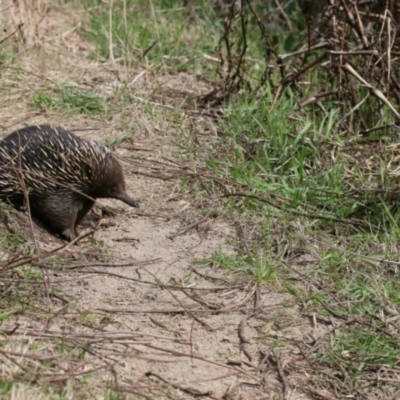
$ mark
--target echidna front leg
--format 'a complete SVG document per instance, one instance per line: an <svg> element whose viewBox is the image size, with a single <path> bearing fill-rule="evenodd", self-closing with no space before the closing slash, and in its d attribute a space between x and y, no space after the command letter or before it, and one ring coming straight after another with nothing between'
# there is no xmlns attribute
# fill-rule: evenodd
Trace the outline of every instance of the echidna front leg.
<svg viewBox="0 0 400 400"><path fill-rule="evenodd" d="M72 193L60 191L61 192L44 194L39 197L30 197L30 203L31 211L34 216L47 227L62 238L66 240L71 241L77 237L75 229L78 213L82 207L82 202L77 201L74 197Z"/></svg>
<svg viewBox="0 0 400 400"><path fill-rule="evenodd" d="M91 199L84 198L82 201L81 205L81 209L78 212L76 222L75 228L82 220L92 208L95 202L94 200L89 200Z"/></svg>

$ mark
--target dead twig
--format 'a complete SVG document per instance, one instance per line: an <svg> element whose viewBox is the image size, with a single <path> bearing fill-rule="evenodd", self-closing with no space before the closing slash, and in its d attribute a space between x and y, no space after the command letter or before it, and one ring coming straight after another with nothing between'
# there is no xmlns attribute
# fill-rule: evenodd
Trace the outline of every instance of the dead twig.
<svg viewBox="0 0 400 400"><path fill-rule="evenodd" d="M273 348L272 351L272 352L275 358L275 362L277 367L278 373L283 386L283 398L286 399L288 398L289 392L289 388L288 383L283 370L281 363L281 358Z"/></svg>
<svg viewBox="0 0 400 400"><path fill-rule="evenodd" d="M181 235L198 226L202 223L208 220L209 216L215 211L213 207L214 205L214 200L213 200L209 210L206 215L202 218L196 221L175 233L167 237L171 240L172 240L176 237Z"/></svg>

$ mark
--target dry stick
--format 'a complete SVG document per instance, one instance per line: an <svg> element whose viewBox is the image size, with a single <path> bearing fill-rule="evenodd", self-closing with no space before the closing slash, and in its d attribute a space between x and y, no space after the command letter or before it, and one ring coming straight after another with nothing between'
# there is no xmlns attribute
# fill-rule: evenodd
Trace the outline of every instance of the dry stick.
<svg viewBox="0 0 400 400"><path fill-rule="evenodd" d="M47 330L46 332L40 331L33 329L18 329L25 336L30 336L40 338L54 338L75 339L79 339L87 342L90 340L94 340L90 343L98 343L108 341L112 343L119 341L128 340L133 343L137 344L136 338L150 338L160 340L164 340L176 343L187 344L187 340L176 338L169 336L155 335L155 334L126 331L118 331L110 333L109 332L101 333L76 333L61 331L51 331Z"/></svg>
<svg viewBox="0 0 400 400"><path fill-rule="evenodd" d="M191 363L194 364L193 355L194 351L193 346L194 341L193 340L194 322L194 320L193 318L191 325L190 333L189 337L190 345Z"/></svg>
<svg viewBox="0 0 400 400"><path fill-rule="evenodd" d="M86 232L83 232L77 237L73 240L65 245L63 245L49 252L47 255L52 257L56 255L62 251L62 250L66 250L82 239L87 237L93 234L95 232L92 230L90 230Z"/></svg>
<svg viewBox="0 0 400 400"><path fill-rule="evenodd" d="M211 214L215 211L213 207L215 202L215 199L213 199L212 202L210 209L204 217L190 224L181 230L180 230L174 234L167 236L167 238L172 240L176 237L181 235L196 227L207 220Z"/></svg>
<svg viewBox="0 0 400 400"><path fill-rule="evenodd" d="M205 396L215 399L219 399L219 398L212 395L213 392L208 390L206 391L200 391L196 389L187 387L180 383L176 383L169 381L158 374L154 373L150 371L144 375L148 377L153 376L165 383L169 386L171 386L180 390L186 393L196 396L196 397ZM221 379L224 377L217 377L219 378L214 378L213 380ZM231 377L232 374L227 375Z"/></svg>
<svg viewBox="0 0 400 400"><path fill-rule="evenodd" d="M319 348L321 343L323 339L336 331L340 330L342 327L350 325L357 321L355 319L351 319L334 326L328 330L328 331L321 335L316 339L314 339L314 343L312 346L305 354L308 357Z"/></svg>
<svg viewBox="0 0 400 400"><path fill-rule="evenodd" d="M250 344L250 341L245 337L244 332L244 328L246 321L250 318L256 314L252 314L252 315L246 317L239 323L238 330L238 336L240 341L239 345L239 349L243 352L250 362L252 362L252 358L248 351L247 350L245 344Z"/></svg>
<svg viewBox="0 0 400 400"><path fill-rule="evenodd" d="M321 323L323 323L327 325L331 325L333 324L332 320L325 317L321 315L316 313L317 312L314 312L310 313L303 313L300 315L305 316L313 320L313 325L315 326L317 321Z"/></svg>
<svg viewBox="0 0 400 400"><path fill-rule="evenodd" d="M203 291L230 291L234 289L241 289L245 285L238 285L230 287L208 287L202 288L167 285L165 287L172 290L176 290L183 291L188 297L192 297L184 291L190 290ZM143 280L126 276L121 274L113 273L107 271L93 270L84 271L87 274L92 274L109 275L109 276L128 280L129 281L133 281L138 283L150 285L155 287L159 287L159 285L153 282ZM134 267L151 264L147 261L133 264L111 264L113 265L107 264L102 265L97 263L95 266L112 267L127 267L131 266ZM76 265L71 267L51 268L57 270L63 270L67 269L70 271L76 269ZM32 280L28 281L24 281L19 283L26 284L39 284L35 281ZM1 282L15 282L15 280L7 279L0 279ZM91 266L93 265L86 265L82 264L78 266L79 268L84 267ZM68 280L58 280L52 282L56 282L60 283L68 281ZM78 279L84 279L92 275L83 276ZM196 296L193 300L200 301ZM75 280L79 278L71 278L70 280ZM213 307L209 305L210 309ZM160 259L154 259L157 261Z"/></svg>
<svg viewBox="0 0 400 400"><path fill-rule="evenodd" d="M321 98L333 95L336 95L338 92L338 90L332 90L332 91L320 93L321 94L311 96L307 98L300 103L299 103L297 107L301 109L311 104L315 103L321 99Z"/></svg>
<svg viewBox="0 0 400 400"><path fill-rule="evenodd" d="M379 130L383 130L395 127L396 126L395 123L389 123L389 124L372 128L368 129L361 130L360 133L365 136L365 135L369 135L368 134ZM379 138L381 139L376 139L377 141L383 139Z"/></svg>
<svg viewBox="0 0 400 400"><path fill-rule="evenodd" d="M262 381L256 377L252 375L247 371L240 368L230 366L223 363L212 360L202 356L198 354L190 354L175 350L150 344L147 344L144 346L150 348L171 354L179 357L192 358L214 365L236 372L237 374L241 374L246 376L251 379L253 379L256 383L261 385Z"/></svg>
<svg viewBox="0 0 400 400"><path fill-rule="evenodd" d="M39 258L41 257L40 248L37 241L34 229L33 224L28 191L25 182L23 173L21 155L23 149L21 150L20 136L18 134L18 146L19 150L17 155L18 169L15 171L20 185L22 190L26 206L29 218L30 227L32 234L37 254ZM46 283L46 296L48 296L48 288ZM1 168L7 169L7 166L1 166Z"/></svg>
<svg viewBox="0 0 400 400"><path fill-rule="evenodd" d="M334 217L327 216L305 212L303 212L287 209L272 202L272 201L260 196L243 193L233 192L235 193L230 193L220 196L220 198L233 197L243 197L258 200L267 204L277 209L282 211L286 211L294 215L310 218L315 218L335 222L337 222L349 225L363 227L367 226L363 223L356 221L349 221ZM270 192L271 195L276 195L272 192Z"/></svg>
<svg viewBox="0 0 400 400"><path fill-rule="evenodd" d="M343 377L340 382L342 386L343 387L350 379L349 375L349 371L346 370L340 362L341 361L330 349L326 348L325 350L326 352L331 358L336 367L342 372ZM351 389L351 390L355 390L354 386L353 385L354 381L350 381Z"/></svg>
<svg viewBox="0 0 400 400"><path fill-rule="evenodd" d="M337 246L324 241L313 238L312 240L317 243L328 247L344 254L355 256L361 259L367 260L376 263L385 263L391 265L400 266L400 262L378 257L370 256L361 254L344 249ZM299 235L306 239L310 238L300 233L299 234ZM300 274L300 273L296 271L296 272Z"/></svg>
<svg viewBox="0 0 400 400"><path fill-rule="evenodd" d="M20 281L20 280L16 281L16 279L10 278L0 278L0 282L10 283L14 283L18 282L18 284L27 285L40 285L43 283L42 282L30 279L25 279ZM88 279L94 277L91 275L82 275L84 276L79 276L72 278L53 279L51 283L55 283L59 284L68 282L72 281Z"/></svg>
<svg viewBox="0 0 400 400"><path fill-rule="evenodd" d="M325 52L312 62L296 72L286 76L281 79L280 84L284 85L285 86L290 83L292 82L304 73L322 61L329 53L330 52Z"/></svg>
<svg viewBox="0 0 400 400"><path fill-rule="evenodd" d="M7 350L0 350L1 355L2 354L6 354L12 356L22 357L33 360L44 361L51 361L59 359L59 355L46 355L32 354L25 352L27 351L21 352L19 352Z"/></svg>
<svg viewBox="0 0 400 400"><path fill-rule="evenodd" d="M143 268L149 275L153 276L153 277L161 287L168 291L170 295L174 298L174 300L178 302L180 306L184 309L187 314L197 321L197 322L211 331L215 330L214 329L206 323L194 315L191 311L187 309L172 291L168 289L168 287L163 284L163 283L156 275L149 271L145 268Z"/></svg>
<svg viewBox="0 0 400 400"><path fill-rule="evenodd" d="M327 42L321 42L323 43L319 43L313 46L307 47L291 53L281 54L278 55L279 59L283 61L285 59L291 57L308 53L313 50L318 50L318 49L331 46L331 44Z"/></svg>
<svg viewBox="0 0 400 400"><path fill-rule="evenodd" d="M348 315L342 315L338 313L333 310L323 302L319 299L319 303L329 312L336 317L345 320L353 322L353 321L361 325L362 325L372 329L373 325L369 323L356 318L349 319ZM312 284L313 284L319 289L325 293L335 301L335 303L340 305L344 308L341 303L332 293L327 290L320 284L312 280L311 279ZM309 283L311 278L307 276L296 270L292 267L287 264L285 265L304 279ZM380 332L391 338L395 336L398 333L392 333L388 332L384 329L375 326L374 328ZM383 322L379 319L373 315L372 316L379 320L377 321ZM347 309L346 310L350 315L351 313ZM305 236L300 234L300 236L306 237ZM344 252L346 250L340 250Z"/></svg>
<svg viewBox="0 0 400 400"><path fill-rule="evenodd" d="M310 69L322 61L329 53L325 52L316 59L298 71L282 78L276 91L274 97L270 110L272 111L283 90L286 86L294 81L300 76L308 70Z"/></svg>
<svg viewBox="0 0 400 400"><path fill-rule="evenodd" d="M127 85L128 88L131 87L143 76L155 65L151 64L147 68L143 70L133 78L131 82ZM125 2L127 0L124 0L124 4Z"/></svg>
<svg viewBox="0 0 400 400"><path fill-rule="evenodd" d="M115 62L113 50L113 23L112 19L113 9L113 0L110 0L109 7L109 29L108 33L109 37L109 56L110 60L114 65L115 63Z"/></svg>
<svg viewBox="0 0 400 400"><path fill-rule="evenodd" d="M358 50L342 51L330 50L327 52L331 55L336 55L340 56L349 55L369 55L378 57L380 55L379 54L378 50L374 49L372 50Z"/></svg>
<svg viewBox="0 0 400 400"><path fill-rule="evenodd" d="M136 389L150 389L154 388L155 389L164 388L172 385L180 385L185 384L185 385L193 383L203 383L210 382L223 379L228 377L237 375L237 372L227 374L213 378L194 381L188 382L171 382L166 380L159 375L154 373L150 371L145 374L147 376L153 376L159 379L164 382L166 382L166 384L149 385L134 385L136 386L125 384L121 384L120 389L124 390L124 388L130 389L130 387L132 387ZM220 399L220 397L217 398Z"/></svg>
<svg viewBox="0 0 400 400"><path fill-rule="evenodd" d="M367 38L364 33L364 29L360 15L358 11L357 4L358 3L355 3L354 8L356 16L356 22L354 25L355 29L361 40L365 49L367 49L371 46L370 45ZM353 18L353 22L354 24L354 20Z"/></svg>
<svg viewBox="0 0 400 400"><path fill-rule="evenodd" d="M47 383L64 382L72 378L76 378L80 376L86 376L94 373L95 372L103 370L110 367L107 363L106 365L103 365L85 370L80 372L76 372L76 367L71 372L72 367L65 373L61 373L57 376L51 375L45 372L42 374L41 379L43 376L44 383L46 383L46 375L48 376ZM43 365L43 369L47 372L48 367ZM65 369L60 366L58 366L58 370ZM80 364L82 365L78 365L78 367L82 367L85 363Z"/></svg>
<svg viewBox="0 0 400 400"><path fill-rule="evenodd" d="M149 104L153 106L156 106L166 108L171 110L175 110L175 107L173 106L157 102L148 100L138 96L134 95L130 95L129 97L145 104Z"/></svg>
<svg viewBox="0 0 400 400"><path fill-rule="evenodd" d="M215 281L223 282L227 284L229 284L229 281L225 279L207 275L200 272L191 266L189 266L190 270L195 273L195 274L208 280ZM237 287L244 286L246 285L238 285L240 286L235 286ZM229 289L236 288L234 287L229 287Z"/></svg>
<svg viewBox="0 0 400 400"><path fill-rule="evenodd" d="M32 310L36 310L42 314L38 314L40 315L49 313L48 312L48 310L43 309L40 307L26 301L20 299L9 294L10 293L4 294L0 293L0 298L1 298L5 300L9 303L10 301L14 301L14 303L18 303L19 306L26 306L26 308L28 308ZM25 311L21 308L21 314L28 316L32 315L36 316L37 315L32 312Z"/></svg>
<svg viewBox="0 0 400 400"><path fill-rule="evenodd" d="M11 0L7 0L8 6L8 10L10 14L12 21L14 24L14 25L18 26L20 24L18 24L15 16L13 11L15 8L12 1ZM21 11L22 6L21 8L20 4L18 8ZM21 30L21 34L23 38L23 33ZM22 19L22 15L20 14L21 19Z"/></svg>
<svg viewBox="0 0 400 400"><path fill-rule="evenodd" d="M187 296L211 309L218 310L217 306L208 304L208 303L201 299L196 295L187 294L187 290L203 290L210 291L229 290L243 288L245 285L241 285L218 288L201 288L178 286L168 285L164 285L165 288L173 290L180 290ZM136 278L132 278L124 275L106 271L94 270L85 271L85 273L90 274L106 275L127 280L159 287L159 285L153 282L145 281ZM121 264L101 264L97 263L91 264L80 264L78 267L105 266L103 267L123 267L148 265L149 264L161 260L161 258L151 260L147 260L139 263ZM247 302L250 297L257 291L257 285L254 285L252 290L240 301L235 304L224 308L227 310L233 310L239 306ZM77 265L69 267L51 268L54 269L59 269L63 270L65 269L72 270L76 269Z"/></svg>
<svg viewBox="0 0 400 400"><path fill-rule="evenodd" d="M31 257L24 257L20 259L12 260L6 263L0 264L1 266L4 265L4 267L0 271L0 276L4 272L10 269L14 269L20 266L40 260L38 256L33 256ZM90 231L85 233L82 233L76 238L72 241L51 251L45 255L40 258L41 262L52 258L57 255L63 250L67 249L74 244L79 240L84 238L92 234L94 232Z"/></svg>
<svg viewBox="0 0 400 400"><path fill-rule="evenodd" d="M143 52L141 56L141 58L142 60L146 58L147 54L158 44L159 44L159 40L156 40L148 46ZM148 69L154 65L152 64L151 63L149 67L146 68Z"/></svg>
<svg viewBox="0 0 400 400"><path fill-rule="evenodd" d="M23 22L19 24L17 24L17 28L10 34L0 41L0 45L11 37L17 32L21 29L24 24Z"/></svg>
<svg viewBox="0 0 400 400"><path fill-rule="evenodd" d="M268 54L273 54L278 61L278 65L281 64L275 50L269 34L265 27L264 23L261 20L255 11L250 0L245 0L250 10L257 22L259 28L261 32L265 47L265 57L264 55L266 67L264 72L260 80L260 84L258 88L259 89L266 84L268 77L268 72L266 71L270 68L268 67L270 55ZM282 64L280 65L280 70L282 76L284 72Z"/></svg>
<svg viewBox="0 0 400 400"><path fill-rule="evenodd" d="M10 361L16 365L23 371L26 373L28 372L28 369L20 364L20 363L16 361L11 357L8 354L9 352L0 349L0 354L1 354Z"/></svg>
<svg viewBox="0 0 400 400"><path fill-rule="evenodd" d="M272 351L274 355L277 368L279 376L282 382L283 386L283 393L284 399L287 399L289 390L288 384L281 365L280 358L277 354L274 348Z"/></svg>
<svg viewBox="0 0 400 400"><path fill-rule="evenodd" d="M394 394L387 399L388 400L394 400L398 399L398 395L400 394L400 390L397 390ZM398 380L397 381L398 383Z"/></svg>
<svg viewBox="0 0 400 400"><path fill-rule="evenodd" d="M57 82L45 76L38 71L38 73L34 73L29 70L25 70L24 68L2 66L2 70L8 69L9 70L20 72L23 72L24 74L31 75L35 77L49 82L55 85L57 85ZM14 124L11 125L3 127L6 129L10 129L16 125ZM34 68L33 65L32 68Z"/></svg>
<svg viewBox="0 0 400 400"><path fill-rule="evenodd" d="M160 310L148 309L150 310L142 309L133 309L111 308L107 309L103 308L96 308L95 311L101 311L107 313L135 314L158 314L156 313L165 314L180 314L187 313L187 309L183 308L184 309L166 309ZM271 305L260 306L256 309L253 307L246 307L234 309L230 308L226 308L215 310L193 309L189 311L194 313L209 314L229 313L234 312L253 311L260 311L266 309L282 306L286 306L295 302L284 302Z"/></svg>
<svg viewBox="0 0 400 400"><path fill-rule="evenodd" d="M298 342L299 341L292 341L292 342L297 348L303 357L312 369L317 371L320 373L327 374L324 372L312 363L307 355L308 354L305 354L303 349Z"/></svg>
<svg viewBox="0 0 400 400"><path fill-rule="evenodd" d="M289 29L289 31L293 31L293 27L290 20L284 10L282 6L279 1L280 0L274 0L277 7L285 20L286 23Z"/></svg>
<svg viewBox="0 0 400 400"><path fill-rule="evenodd" d="M353 118L354 112L360 109L360 108L364 103L370 96L369 92L368 94L355 105L337 121L340 126L349 116L352 118Z"/></svg>
<svg viewBox="0 0 400 400"><path fill-rule="evenodd" d="M216 310L220 307L218 305L210 304L208 303L197 295L198 294L193 295L189 293L184 289L187 289L182 287L181 290L186 296L195 301L206 307L211 310Z"/></svg>
<svg viewBox="0 0 400 400"><path fill-rule="evenodd" d="M169 332L173 333L177 336L181 338L182 338L182 334L178 331L174 329L169 327L161 322L151 317L149 317L149 320L153 322L155 325L160 327Z"/></svg>
<svg viewBox="0 0 400 400"><path fill-rule="evenodd" d="M172 175L166 175L164 176L155 174L147 173L139 171L134 171L133 174L135 175L139 175L148 177L158 179L163 181L167 181L176 178L176 176Z"/></svg>
<svg viewBox="0 0 400 400"><path fill-rule="evenodd" d="M154 263L163 260L160 258L136 262L132 261L131 263L119 264L112 264L104 263L106 264L96 263L72 265L68 267L63 266L59 267L51 268L57 270L74 270L79 268L94 267L114 268L119 267L136 267L153 264ZM93 271L89 270L84 273L96 273L113 276L137 282L141 282L141 280L110 272L106 271L94 270ZM154 286L158 286L155 283Z"/></svg>
<svg viewBox="0 0 400 400"><path fill-rule="evenodd" d="M41 254L40 247L38 244L33 224L30 204L28 191L25 182L24 177L22 172L17 172L17 177L23 193L28 214L30 227L38 259L41 260ZM52 307L52 303L50 298L51 282L50 276L48 271L45 266L42 271L44 272L43 277L47 301L50 309ZM18 167L19 171L22 171L21 148L20 137L18 134L18 147L19 149L17 157L18 157Z"/></svg>
<svg viewBox="0 0 400 400"><path fill-rule="evenodd" d="M354 76L369 89L370 89L371 93L381 100L388 106L398 119L400 119L400 115L380 90L375 88L362 78L354 69L349 63L344 64L341 68L349 72Z"/></svg>
<svg viewBox="0 0 400 400"><path fill-rule="evenodd" d="M257 290L258 285L256 283L253 287L243 299L237 303L233 305L225 307L225 309L229 309L234 310L241 305L247 303L247 302L251 296L252 297Z"/></svg>
<svg viewBox="0 0 400 400"><path fill-rule="evenodd" d="M383 20L387 22L387 51L386 49L387 55L387 70L386 89L386 93L390 93L390 89L391 73L391 49L394 43L395 42L391 43L391 19L387 18L387 14L388 10L386 9L385 9L385 20ZM397 36L396 33L395 36Z"/></svg>

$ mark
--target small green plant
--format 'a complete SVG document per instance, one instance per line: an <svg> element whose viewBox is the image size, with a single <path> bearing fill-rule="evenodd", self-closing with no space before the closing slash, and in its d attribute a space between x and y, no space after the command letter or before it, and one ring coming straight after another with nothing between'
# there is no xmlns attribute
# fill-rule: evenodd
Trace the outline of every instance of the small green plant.
<svg viewBox="0 0 400 400"><path fill-rule="evenodd" d="M18 232L10 232L10 230L6 228L6 224L0 223L0 250L0 260L6 256L6 252L3 250L10 249L14 248L26 242L24 239ZM17 226L18 222L15 216L15 210L10 206L0 201L0 219L3 221L7 221L11 224Z"/></svg>
<svg viewBox="0 0 400 400"><path fill-rule="evenodd" d="M127 397L124 394L110 389L106 389L104 393L104 400L123 400Z"/></svg>
<svg viewBox="0 0 400 400"><path fill-rule="evenodd" d="M276 262L273 258L253 257L249 255L241 256L234 254L228 254L220 251L213 254L213 256L209 259L198 260L198 263L205 265L209 265L218 268L228 269L232 274L236 274L240 273L246 275L251 274L257 282L262 284L265 283L275 283L277 278L275 271Z"/></svg>
<svg viewBox="0 0 400 400"><path fill-rule="evenodd" d="M4 320L6 320L13 315L14 315L20 311L16 310L11 310L13 311L4 312L0 314L0 327Z"/></svg>
<svg viewBox="0 0 400 400"><path fill-rule="evenodd" d="M326 362L335 364L339 359L350 373L355 377L360 375L360 371L366 366L370 368L382 365L399 368L400 355L400 342L395 338L390 338L375 331L369 331L365 329L359 329L357 330L350 330L335 336L330 342L328 348L329 352L323 356Z"/></svg>
<svg viewBox="0 0 400 400"><path fill-rule="evenodd" d="M112 148L123 142L128 141L134 137L135 136L131 133L126 133L122 135L112 139L107 140L105 143L106 146Z"/></svg>
<svg viewBox="0 0 400 400"><path fill-rule="evenodd" d="M254 275L259 283L266 283L270 282L271 283L276 282L277 278L275 271L275 265L276 261L271 258L263 256L256 259L256 260L252 266L251 270Z"/></svg>
<svg viewBox="0 0 400 400"><path fill-rule="evenodd" d="M0 395L6 395L12 390L13 384L12 382L5 381L4 379L0 378Z"/></svg>

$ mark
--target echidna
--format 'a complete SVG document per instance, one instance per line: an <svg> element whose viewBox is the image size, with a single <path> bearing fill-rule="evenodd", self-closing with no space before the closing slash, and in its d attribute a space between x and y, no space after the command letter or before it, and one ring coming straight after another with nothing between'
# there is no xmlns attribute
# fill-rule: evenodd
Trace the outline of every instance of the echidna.
<svg viewBox="0 0 400 400"><path fill-rule="evenodd" d="M0 199L6 200L16 207L24 206L27 194L32 215L55 233L70 241L76 238L76 227L93 206L96 198L113 198L118 199L133 207L138 207L138 202L129 197L125 191L125 186L122 168L114 155L105 147L97 143L84 140L61 128L44 125L27 127L12 133L0 142Z"/></svg>

